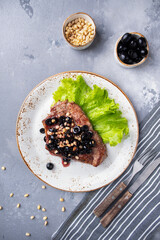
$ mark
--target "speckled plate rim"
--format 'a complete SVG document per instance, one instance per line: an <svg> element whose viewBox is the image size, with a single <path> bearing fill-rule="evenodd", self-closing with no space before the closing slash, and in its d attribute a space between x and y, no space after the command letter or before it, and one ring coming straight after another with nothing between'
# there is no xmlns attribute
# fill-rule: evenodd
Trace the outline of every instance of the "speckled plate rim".
<svg viewBox="0 0 160 240"><path fill-rule="evenodd" d="M136 151L139 139L139 125L137 115L132 103L131 102L127 95L125 94L119 86L110 80L105 77L95 73L87 71L71 70L72 71L67 71L56 74L53 75L45 79L33 88L26 97L23 102L21 106L17 117L16 126L16 140L19 152L24 162L32 173L43 182L48 185L56 189L68 192L89 192L97 190L102 188L110 184L120 177L125 171L128 167L133 159L134 156ZM94 189L82 191L77 191L67 190L55 187L48 183L38 176L33 171L30 167L28 163L26 161L24 156L21 151L18 139L18 125L21 118L20 117L21 113L26 101L34 91L37 88L49 79L57 76L63 74L70 74L73 73L88 74L93 75L99 77L109 82L119 89L120 91L125 97L128 101L135 115L137 127L137 138L135 148L134 150L130 161L128 161L128 164L124 170L114 179L106 184Z"/></svg>

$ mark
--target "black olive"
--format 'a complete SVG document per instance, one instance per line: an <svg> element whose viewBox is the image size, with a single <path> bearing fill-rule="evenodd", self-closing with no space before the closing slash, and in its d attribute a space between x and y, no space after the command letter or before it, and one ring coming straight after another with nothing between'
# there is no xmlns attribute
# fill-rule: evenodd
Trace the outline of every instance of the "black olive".
<svg viewBox="0 0 160 240"><path fill-rule="evenodd" d="M81 128L79 126L75 126L73 129L73 133L76 135L80 134L81 132Z"/></svg>
<svg viewBox="0 0 160 240"><path fill-rule="evenodd" d="M122 51L125 52L129 49L125 46L123 46Z"/></svg>
<svg viewBox="0 0 160 240"><path fill-rule="evenodd" d="M70 124L71 122L72 124L72 118L68 117L67 118L66 116L65 121Z"/></svg>
<svg viewBox="0 0 160 240"><path fill-rule="evenodd" d="M56 140L54 139L58 136L55 134L51 135L50 134L50 139L52 140Z"/></svg>
<svg viewBox="0 0 160 240"><path fill-rule="evenodd" d="M134 58L135 63L139 63L143 58L144 57L138 56L135 60Z"/></svg>
<svg viewBox="0 0 160 240"><path fill-rule="evenodd" d="M93 133L92 131L91 131L89 131L87 132L89 140L91 137L92 139Z"/></svg>
<svg viewBox="0 0 160 240"><path fill-rule="evenodd" d="M55 132L58 131L54 128L50 128L49 131L51 132Z"/></svg>
<svg viewBox="0 0 160 240"><path fill-rule="evenodd" d="M79 146L81 145L81 142L79 140L75 139L74 141L76 141L76 145Z"/></svg>
<svg viewBox="0 0 160 240"><path fill-rule="evenodd" d="M89 146L94 147L96 144L97 143L93 140L91 140L88 142Z"/></svg>
<svg viewBox="0 0 160 240"><path fill-rule="evenodd" d="M82 132L85 132L89 130L89 129L88 125L83 125L81 128Z"/></svg>
<svg viewBox="0 0 160 240"><path fill-rule="evenodd" d="M146 47L147 45L145 38L141 37L138 39L138 44L140 48Z"/></svg>
<svg viewBox="0 0 160 240"><path fill-rule="evenodd" d="M51 143L47 144L46 145L49 151L50 150L56 149L56 148L55 144Z"/></svg>
<svg viewBox="0 0 160 240"><path fill-rule="evenodd" d="M121 52L123 48L123 45L122 41L119 41L117 48L118 52Z"/></svg>
<svg viewBox="0 0 160 240"><path fill-rule="evenodd" d="M46 135L44 138L44 142L46 142Z"/></svg>
<svg viewBox="0 0 160 240"><path fill-rule="evenodd" d="M57 148L58 152L62 154L64 151L64 147L60 147L58 144Z"/></svg>
<svg viewBox="0 0 160 240"><path fill-rule="evenodd" d="M128 62L126 63L129 64L133 64L134 63L132 59L129 58Z"/></svg>
<svg viewBox="0 0 160 240"><path fill-rule="evenodd" d="M125 52L121 52L119 55L120 60L123 62L125 61L127 54Z"/></svg>
<svg viewBox="0 0 160 240"><path fill-rule="evenodd" d="M47 126L51 126L52 124L52 119L50 118L45 121L45 122Z"/></svg>
<svg viewBox="0 0 160 240"><path fill-rule="evenodd" d="M82 141L85 141L91 138L92 138L93 134L91 131L86 132L82 133L81 138Z"/></svg>
<svg viewBox="0 0 160 240"><path fill-rule="evenodd" d="M69 130L68 129L65 133L65 138L68 139L72 140L73 138L73 133Z"/></svg>
<svg viewBox="0 0 160 240"><path fill-rule="evenodd" d="M44 134L45 133L45 129L43 128L42 128L38 131L40 131L40 133Z"/></svg>
<svg viewBox="0 0 160 240"><path fill-rule="evenodd" d="M136 59L138 57L138 53L137 52L133 50L129 50L128 53L129 57L133 59Z"/></svg>
<svg viewBox="0 0 160 240"><path fill-rule="evenodd" d="M143 58L144 57L148 54L148 50L145 48L140 50L140 54Z"/></svg>
<svg viewBox="0 0 160 240"><path fill-rule="evenodd" d="M126 59L125 57L124 63L128 64L129 60L129 58L126 54Z"/></svg>
<svg viewBox="0 0 160 240"><path fill-rule="evenodd" d="M61 116L59 119L59 123L60 125L64 125L65 121L65 116Z"/></svg>
<svg viewBox="0 0 160 240"><path fill-rule="evenodd" d="M86 146L84 144L83 147L80 151L81 154L87 154L91 153L92 150L90 150L92 149Z"/></svg>
<svg viewBox="0 0 160 240"><path fill-rule="evenodd" d="M47 163L46 166L48 170L52 170L54 168L54 164L52 163Z"/></svg>
<svg viewBox="0 0 160 240"><path fill-rule="evenodd" d="M67 157L62 159L64 160L62 161L69 163L71 159Z"/></svg>
<svg viewBox="0 0 160 240"><path fill-rule="evenodd" d="M129 44L129 47L133 49L135 49L137 46L137 39L132 39Z"/></svg>
<svg viewBox="0 0 160 240"><path fill-rule="evenodd" d="M132 39L132 35L129 33L125 33L122 37L121 41L125 44L130 43L128 42Z"/></svg>

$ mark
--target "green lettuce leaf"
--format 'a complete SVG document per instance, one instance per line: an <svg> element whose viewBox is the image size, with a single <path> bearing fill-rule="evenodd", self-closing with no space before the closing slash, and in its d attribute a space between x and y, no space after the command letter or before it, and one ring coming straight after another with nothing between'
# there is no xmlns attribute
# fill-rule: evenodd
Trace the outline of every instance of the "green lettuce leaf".
<svg viewBox="0 0 160 240"><path fill-rule="evenodd" d="M129 133L128 122L126 118L122 117L122 113L119 109L119 104L116 104L114 100L109 98L108 93L106 89L102 89L96 85L93 86L93 89L88 86L81 75L78 75L75 81L71 78L66 78L61 80L61 83L57 90L53 94L53 102L52 106L57 102L67 100L71 102L72 101L79 105L88 117L92 123L93 127L99 134L102 138L104 143L108 143L112 146L116 146L119 142L120 143L124 135L128 135Z"/></svg>

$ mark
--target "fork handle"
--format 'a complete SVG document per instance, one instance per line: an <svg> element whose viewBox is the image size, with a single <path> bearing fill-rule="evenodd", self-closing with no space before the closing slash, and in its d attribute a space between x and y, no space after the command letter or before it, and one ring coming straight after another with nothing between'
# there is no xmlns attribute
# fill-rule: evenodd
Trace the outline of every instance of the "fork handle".
<svg viewBox="0 0 160 240"><path fill-rule="evenodd" d="M117 197L123 192L126 187L126 185L122 182L106 197L94 210L94 214L98 217L100 217L104 212Z"/></svg>
<svg viewBox="0 0 160 240"><path fill-rule="evenodd" d="M107 227L117 215L122 209L130 199L132 196L132 195L128 190L118 201L112 208L100 221L103 227Z"/></svg>

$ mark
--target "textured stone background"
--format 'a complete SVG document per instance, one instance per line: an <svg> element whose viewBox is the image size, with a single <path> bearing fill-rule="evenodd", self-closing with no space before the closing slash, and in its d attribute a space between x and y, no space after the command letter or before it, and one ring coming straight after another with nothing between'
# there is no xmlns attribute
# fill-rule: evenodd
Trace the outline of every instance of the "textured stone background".
<svg viewBox="0 0 160 240"><path fill-rule="evenodd" d="M32 235L32 239L50 239L51 235L67 217L83 197L84 193L70 193L59 191L48 186L45 190L41 189L42 182L31 173L23 162L17 148L15 134L16 118L21 105L27 94L40 82L51 75L61 72L71 70L82 70L91 71L103 75L118 84L127 94L133 103L138 115L140 122L158 100L160 95L160 83L159 79L160 73L160 0L136 0L132 1L122 0L117 1L95 0L67 0L52 0L14 0L0 0L0 94L1 128L0 149L1 155L0 162L0 166L6 166L6 171L0 171L0 204L4 209L0 213L0 239L4 239L9 240L13 239L20 240L26 239L25 233L29 231ZM145 35L148 40L150 48L150 53L148 61L140 67L133 69L124 69L115 62L114 55L114 46L117 38L127 31L136 31ZM97 26L97 36L93 45L85 51L76 51L67 46L62 35L62 26L63 22L69 15L79 11L83 11L91 15L94 19ZM42 217L48 215L49 226L44 227ZM36 210L38 203L47 209L46 213ZM148 238L151 239L158 239L158 230ZM62 205L66 207L67 211L63 214L61 210ZM28 218L32 215L36 215L36 219L32 221ZM25 193L29 193L31 197L27 198L22 197ZM65 201L64 203L59 202L59 197L64 197ZM21 209L16 208L17 203L21 203ZM8 197L11 192L15 194L13 198Z"/></svg>

